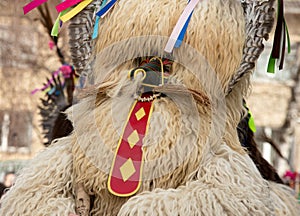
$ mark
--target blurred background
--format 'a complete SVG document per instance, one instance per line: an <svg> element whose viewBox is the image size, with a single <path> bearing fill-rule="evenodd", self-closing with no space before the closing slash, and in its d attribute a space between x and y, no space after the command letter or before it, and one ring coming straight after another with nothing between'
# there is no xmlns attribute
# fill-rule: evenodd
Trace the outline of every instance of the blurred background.
<svg viewBox="0 0 300 216"><path fill-rule="evenodd" d="M42 88L47 79L64 64L70 63L70 55L68 45L67 24L63 25L60 31L59 38L56 42L50 36L50 32L57 15L54 7L61 1L57 0L50 0L39 9L36 9L24 16L22 7L27 4L30 0L0 0L0 126L0 182L4 180L5 173L17 172L39 151L45 148L45 139L41 125L42 118L40 114L41 98L47 99L47 91ZM247 101L248 106L252 113L257 129L255 136L261 152L266 160L274 166L286 183L299 192L300 166L300 59L300 0L285 0L285 16L289 31L291 42L291 53L287 55L283 70L269 75L266 70L272 44L272 35L266 45L265 50L258 62L253 78L252 92Z"/></svg>
<svg viewBox="0 0 300 216"><path fill-rule="evenodd" d="M49 24L52 28L53 23L57 17L57 13L54 6L61 2L58 0L52 0L41 7L41 10L35 9L25 16L23 13L23 6L31 1L25 0L0 0L0 102L0 183L6 172L16 172L26 164L36 153L44 148L45 139L43 135L43 129L40 124L42 119L38 107L42 105L40 98L48 99L43 91L38 91L34 94L30 93L36 89L41 89L54 72L64 63L69 61L69 57L67 33L67 24L61 30L58 42L56 46L49 34ZM49 9L50 17L46 10L46 5ZM62 62L61 55L65 58Z"/></svg>

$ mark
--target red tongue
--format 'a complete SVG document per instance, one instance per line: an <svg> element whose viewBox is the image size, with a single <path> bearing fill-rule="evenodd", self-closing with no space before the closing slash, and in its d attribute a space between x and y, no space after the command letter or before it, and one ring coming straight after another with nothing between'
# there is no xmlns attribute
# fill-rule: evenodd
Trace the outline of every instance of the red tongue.
<svg viewBox="0 0 300 216"><path fill-rule="evenodd" d="M148 124L152 111L153 101L145 102L136 101L133 105L131 110L123 132L122 136L119 141L115 156L109 176L108 181L108 190L114 195L123 197L130 196L136 193L139 189L141 182L141 177L143 162L143 150L142 152L143 139L145 135L147 130Z"/></svg>

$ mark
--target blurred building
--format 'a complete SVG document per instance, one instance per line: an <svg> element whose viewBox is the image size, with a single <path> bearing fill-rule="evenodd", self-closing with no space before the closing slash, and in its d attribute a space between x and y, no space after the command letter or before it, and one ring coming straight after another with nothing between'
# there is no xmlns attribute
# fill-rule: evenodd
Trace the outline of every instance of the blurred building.
<svg viewBox="0 0 300 216"><path fill-rule="evenodd" d="M31 95L30 92L36 88L41 88L47 77L61 65L56 55L54 50L50 50L48 44L50 40L44 28L39 21L37 12L33 11L24 17L22 8L29 0L1 0L0 3L0 100L0 182L5 171L13 171L17 170L25 164L27 160L31 158L39 151L43 148L43 138L41 134L40 122L40 117L38 113L39 97L45 97L41 92ZM55 4L58 2L53 0L51 4Z"/></svg>

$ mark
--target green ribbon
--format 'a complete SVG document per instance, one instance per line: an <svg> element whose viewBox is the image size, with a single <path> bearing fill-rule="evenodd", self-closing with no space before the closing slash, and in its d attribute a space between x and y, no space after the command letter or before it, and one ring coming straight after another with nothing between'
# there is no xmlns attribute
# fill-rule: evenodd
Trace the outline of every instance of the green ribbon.
<svg viewBox="0 0 300 216"><path fill-rule="evenodd" d="M247 109L249 117L248 123L248 127L250 128L253 133L257 132L256 131L256 128L253 115L252 114L250 110L247 106L247 105L244 99L243 100L243 104L246 109Z"/></svg>
<svg viewBox="0 0 300 216"><path fill-rule="evenodd" d="M64 10L65 11L60 12L52 28L51 35L52 36L53 36L57 37L59 32L60 18L62 16L71 10L71 8L68 8Z"/></svg>
<svg viewBox="0 0 300 216"><path fill-rule="evenodd" d="M286 23L286 22L284 18L284 23L286 28L285 28L287 36L287 41L288 49L288 53L292 52L291 51L291 45L289 33L287 24Z"/></svg>
<svg viewBox="0 0 300 216"><path fill-rule="evenodd" d="M248 125L251 130L251 131L255 133L256 131L256 127L252 113L249 111L248 113L250 116L248 123Z"/></svg>
<svg viewBox="0 0 300 216"><path fill-rule="evenodd" d="M267 72L270 73L275 73L275 69L276 59L274 58L270 55L269 62L268 63Z"/></svg>
<svg viewBox="0 0 300 216"><path fill-rule="evenodd" d="M288 54L291 50L289 33L288 28L286 22L284 18L284 7L283 0L278 0L278 4L277 21L274 37L272 49L269 60L267 70L268 73L275 73L275 67L277 58L280 62L279 69L281 70L283 66L284 54L286 45L285 42L285 38L287 38ZM280 48L280 44L281 44L284 43L282 48ZM283 36L282 31L284 31L284 35Z"/></svg>

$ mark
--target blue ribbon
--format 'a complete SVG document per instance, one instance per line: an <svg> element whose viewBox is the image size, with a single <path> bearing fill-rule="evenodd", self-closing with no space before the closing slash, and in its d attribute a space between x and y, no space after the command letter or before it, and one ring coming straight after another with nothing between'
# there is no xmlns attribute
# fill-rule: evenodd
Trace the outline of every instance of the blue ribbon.
<svg viewBox="0 0 300 216"><path fill-rule="evenodd" d="M175 48L181 47L179 46L181 45L184 38L185 34L187 30L187 28L188 26L193 13L191 13L184 26L181 31L175 44Z"/></svg>
<svg viewBox="0 0 300 216"><path fill-rule="evenodd" d="M56 90L56 88L54 87L50 89L47 93L48 95L52 95Z"/></svg>
<svg viewBox="0 0 300 216"><path fill-rule="evenodd" d="M118 0L113 0L111 1L96 13L96 15L101 17L101 16L107 12L116 2Z"/></svg>
<svg viewBox="0 0 300 216"><path fill-rule="evenodd" d="M100 16L99 16L96 14L96 18L93 31L92 38L92 39L96 39L98 35L98 31L99 27ZM101 3L100 8L100 9L97 13L98 13L103 9L107 2L107 0L105 0Z"/></svg>
<svg viewBox="0 0 300 216"><path fill-rule="evenodd" d="M93 31L92 38L93 39L97 38L98 34L99 23L100 17L98 16L96 16L96 18Z"/></svg>

